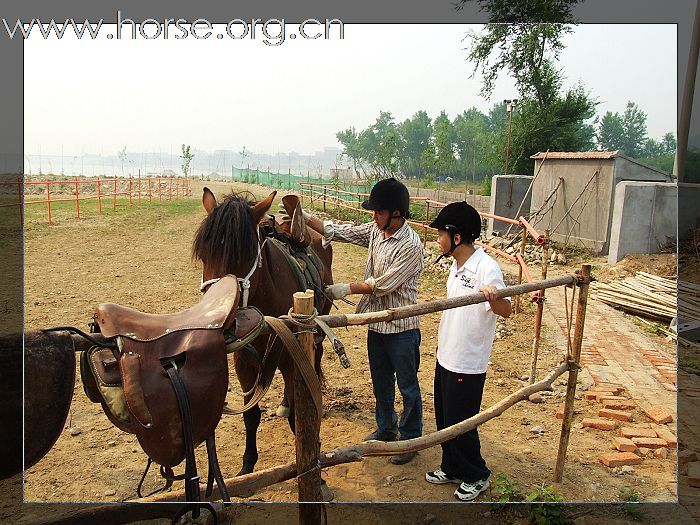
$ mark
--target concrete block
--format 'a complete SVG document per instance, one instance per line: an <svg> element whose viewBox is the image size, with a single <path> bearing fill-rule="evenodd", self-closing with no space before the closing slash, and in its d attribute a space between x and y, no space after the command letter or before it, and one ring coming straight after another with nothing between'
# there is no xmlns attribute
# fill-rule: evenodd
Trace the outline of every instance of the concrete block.
<svg viewBox="0 0 700 525"><path fill-rule="evenodd" d="M677 186L672 183L625 181L616 184L611 224L608 263L613 265L629 253L640 253L644 254L655 253L670 240L676 238L677 219L677 201L678 195Z"/></svg>
<svg viewBox="0 0 700 525"><path fill-rule="evenodd" d="M647 428L633 427L622 427L620 430L620 436L628 438L642 437L649 438L656 438L658 437L655 430Z"/></svg>
<svg viewBox="0 0 700 525"><path fill-rule="evenodd" d="M634 437L630 439L639 447L641 448L645 448L654 449L668 446L665 440L657 437L657 438Z"/></svg>
<svg viewBox="0 0 700 525"><path fill-rule="evenodd" d="M619 436L612 437L613 446L618 450L624 452L634 452L637 448L634 442L630 439Z"/></svg>
<svg viewBox="0 0 700 525"><path fill-rule="evenodd" d="M612 430L616 427L616 423L612 421L596 418L584 418L582 421L582 425L584 428L587 427L594 428L599 430L603 430L607 431Z"/></svg>
<svg viewBox="0 0 700 525"><path fill-rule="evenodd" d="M496 215L508 218L515 218L516 213L525 196L525 199L520 214L525 215L530 212L531 194L525 195L533 179L533 176L519 175L497 175L492 177L491 196L489 209L490 213ZM504 232L511 226L505 222L488 218L488 223L487 232L490 236L494 232Z"/></svg>
<svg viewBox="0 0 700 525"><path fill-rule="evenodd" d="M640 464L643 460L638 456L631 452L617 452L615 453L610 453L602 455L598 458L601 463L610 468L618 466Z"/></svg>
<svg viewBox="0 0 700 525"><path fill-rule="evenodd" d="M653 406L655 407L647 408L643 409L647 416L651 419L657 424L664 424L673 421L673 417L672 412L664 407L660 406Z"/></svg>
<svg viewBox="0 0 700 525"><path fill-rule="evenodd" d="M606 418L615 419L620 421L627 422L631 421L632 417L631 412L628 412L619 410L605 409L601 409L598 413L598 417Z"/></svg>

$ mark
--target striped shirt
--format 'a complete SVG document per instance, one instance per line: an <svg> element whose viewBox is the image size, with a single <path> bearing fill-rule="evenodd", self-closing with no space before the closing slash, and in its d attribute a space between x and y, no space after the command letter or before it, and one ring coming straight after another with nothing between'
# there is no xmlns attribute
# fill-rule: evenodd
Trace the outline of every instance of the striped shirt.
<svg viewBox="0 0 700 525"><path fill-rule="evenodd" d="M423 250L422 241L406 221L390 238L384 238L384 232L379 229L373 221L359 225L336 224L330 221L324 221L324 242L335 240L367 247L369 252L364 275L365 281L373 287L373 293L363 295L356 308L356 313L375 312L398 307L416 304L419 278L424 268ZM369 329L384 334L391 334L419 328L419 316L385 322L369 324Z"/></svg>

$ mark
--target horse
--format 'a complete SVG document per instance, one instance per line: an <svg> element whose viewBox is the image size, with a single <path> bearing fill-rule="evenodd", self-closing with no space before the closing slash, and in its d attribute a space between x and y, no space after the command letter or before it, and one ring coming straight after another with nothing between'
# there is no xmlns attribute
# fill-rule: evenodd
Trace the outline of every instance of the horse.
<svg viewBox="0 0 700 525"><path fill-rule="evenodd" d="M202 203L207 213L196 232L192 247L193 260L202 264L202 288L209 282L230 273L237 276L249 276L248 305L256 307L265 315L277 317L288 314L293 304L293 294L301 289L293 269L277 243L267 242L262 225L268 217L268 213L277 192L273 191L268 197L257 203L233 192L218 203L212 191L205 187L203 191ZM253 344L258 355L243 351L235 352L233 358L236 375L243 391L247 393L244 397L245 404L251 399L262 357L265 353L267 338L258 337ZM240 475L251 473L258 459L256 438L261 416L261 408L256 404L243 413L246 436L246 443ZM287 351L282 346L277 367L283 376L285 397L289 405L288 423L294 433L294 364ZM321 235L307 227L311 240L310 247L322 262L319 271L323 285L332 284L333 280L331 271L332 251L330 245L323 247ZM315 369L321 379L322 341L315 339ZM333 302L322 294L320 314L328 314ZM282 345L278 339L274 344Z"/></svg>

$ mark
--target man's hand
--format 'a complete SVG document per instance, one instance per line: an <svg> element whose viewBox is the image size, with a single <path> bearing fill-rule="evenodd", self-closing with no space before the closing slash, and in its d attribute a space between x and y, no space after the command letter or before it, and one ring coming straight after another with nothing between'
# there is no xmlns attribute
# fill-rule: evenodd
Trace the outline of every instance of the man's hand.
<svg viewBox="0 0 700 525"><path fill-rule="evenodd" d="M480 287L479 291L483 293L485 296L486 300L491 301L498 299L496 294L497 290L496 286L490 285L484 285Z"/></svg>
<svg viewBox="0 0 700 525"><path fill-rule="evenodd" d="M325 291L335 300L343 298L351 293L350 284L348 283L336 283L326 287Z"/></svg>

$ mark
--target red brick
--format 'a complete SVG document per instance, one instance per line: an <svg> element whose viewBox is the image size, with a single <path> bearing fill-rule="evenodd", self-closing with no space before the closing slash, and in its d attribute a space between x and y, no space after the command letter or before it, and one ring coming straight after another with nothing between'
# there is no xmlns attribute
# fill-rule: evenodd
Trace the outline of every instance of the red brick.
<svg viewBox="0 0 700 525"><path fill-rule="evenodd" d="M624 452L633 452L638 448L631 439L626 438L619 436L615 436L612 440L614 447L618 450Z"/></svg>
<svg viewBox="0 0 700 525"><path fill-rule="evenodd" d="M596 398L598 394L597 392L593 392L587 391L583 393L584 399L589 400L596 400Z"/></svg>
<svg viewBox="0 0 700 525"><path fill-rule="evenodd" d="M625 465L633 465L641 463L643 459L631 452L617 452L602 455L598 458L601 463L610 468Z"/></svg>
<svg viewBox="0 0 700 525"><path fill-rule="evenodd" d="M655 406L644 410L648 417L658 424L664 424L673 421L673 416L671 412L667 409L663 407L659 406Z"/></svg>
<svg viewBox="0 0 700 525"><path fill-rule="evenodd" d="M556 412L556 418L559 419L563 420L564 418L564 407L563 405L559 407Z"/></svg>
<svg viewBox="0 0 700 525"><path fill-rule="evenodd" d="M617 410L623 410L635 408L636 404L632 401L628 400L619 401L611 400L602 400L602 407Z"/></svg>
<svg viewBox="0 0 700 525"><path fill-rule="evenodd" d="M597 416L601 417L619 420L619 421L628 422L632 420L632 415L630 412L608 409L600 409Z"/></svg>
<svg viewBox="0 0 700 525"><path fill-rule="evenodd" d="M657 438L633 437L632 440L637 446L641 448L641 447L653 449L658 448L665 447L668 445L664 439Z"/></svg>
<svg viewBox="0 0 700 525"><path fill-rule="evenodd" d="M688 475L688 484L692 487L700 488L700 462L693 462L688 464L687 477Z"/></svg>
<svg viewBox="0 0 700 525"><path fill-rule="evenodd" d="M622 427L620 430L620 435L627 438L641 437L650 438L656 438L657 436L656 431L652 429L648 428L632 427Z"/></svg>
<svg viewBox="0 0 700 525"><path fill-rule="evenodd" d="M595 393L608 393L611 395L616 395L622 392L624 389L617 387L602 387L594 386L590 388L589 387L588 392Z"/></svg>
<svg viewBox="0 0 700 525"><path fill-rule="evenodd" d="M661 425L654 428L659 438L664 439L669 447L675 447L677 443L677 439L675 435L671 431L671 430L664 426Z"/></svg>
<svg viewBox="0 0 700 525"><path fill-rule="evenodd" d="M619 401L623 402L628 400L627 399L623 397L603 392L605 393L597 393L596 398L597 401L602 403L604 401Z"/></svg>
<svg viewBox="0 0 700 525"><path fill-rule="evenodd" d="M664 447L662 448L658 448L654 450L654 457L658 458L659 459L666 459L668 455L668 450Z"/></svg>
<svg viewBox="0 0 700 525"><path fill-rule="evenodd" d="M611 421L597 418L584 418L582 421L582 427L589 427L601 430L605 430L607 431L612 430L616 427L616 423Z"/></svg>

